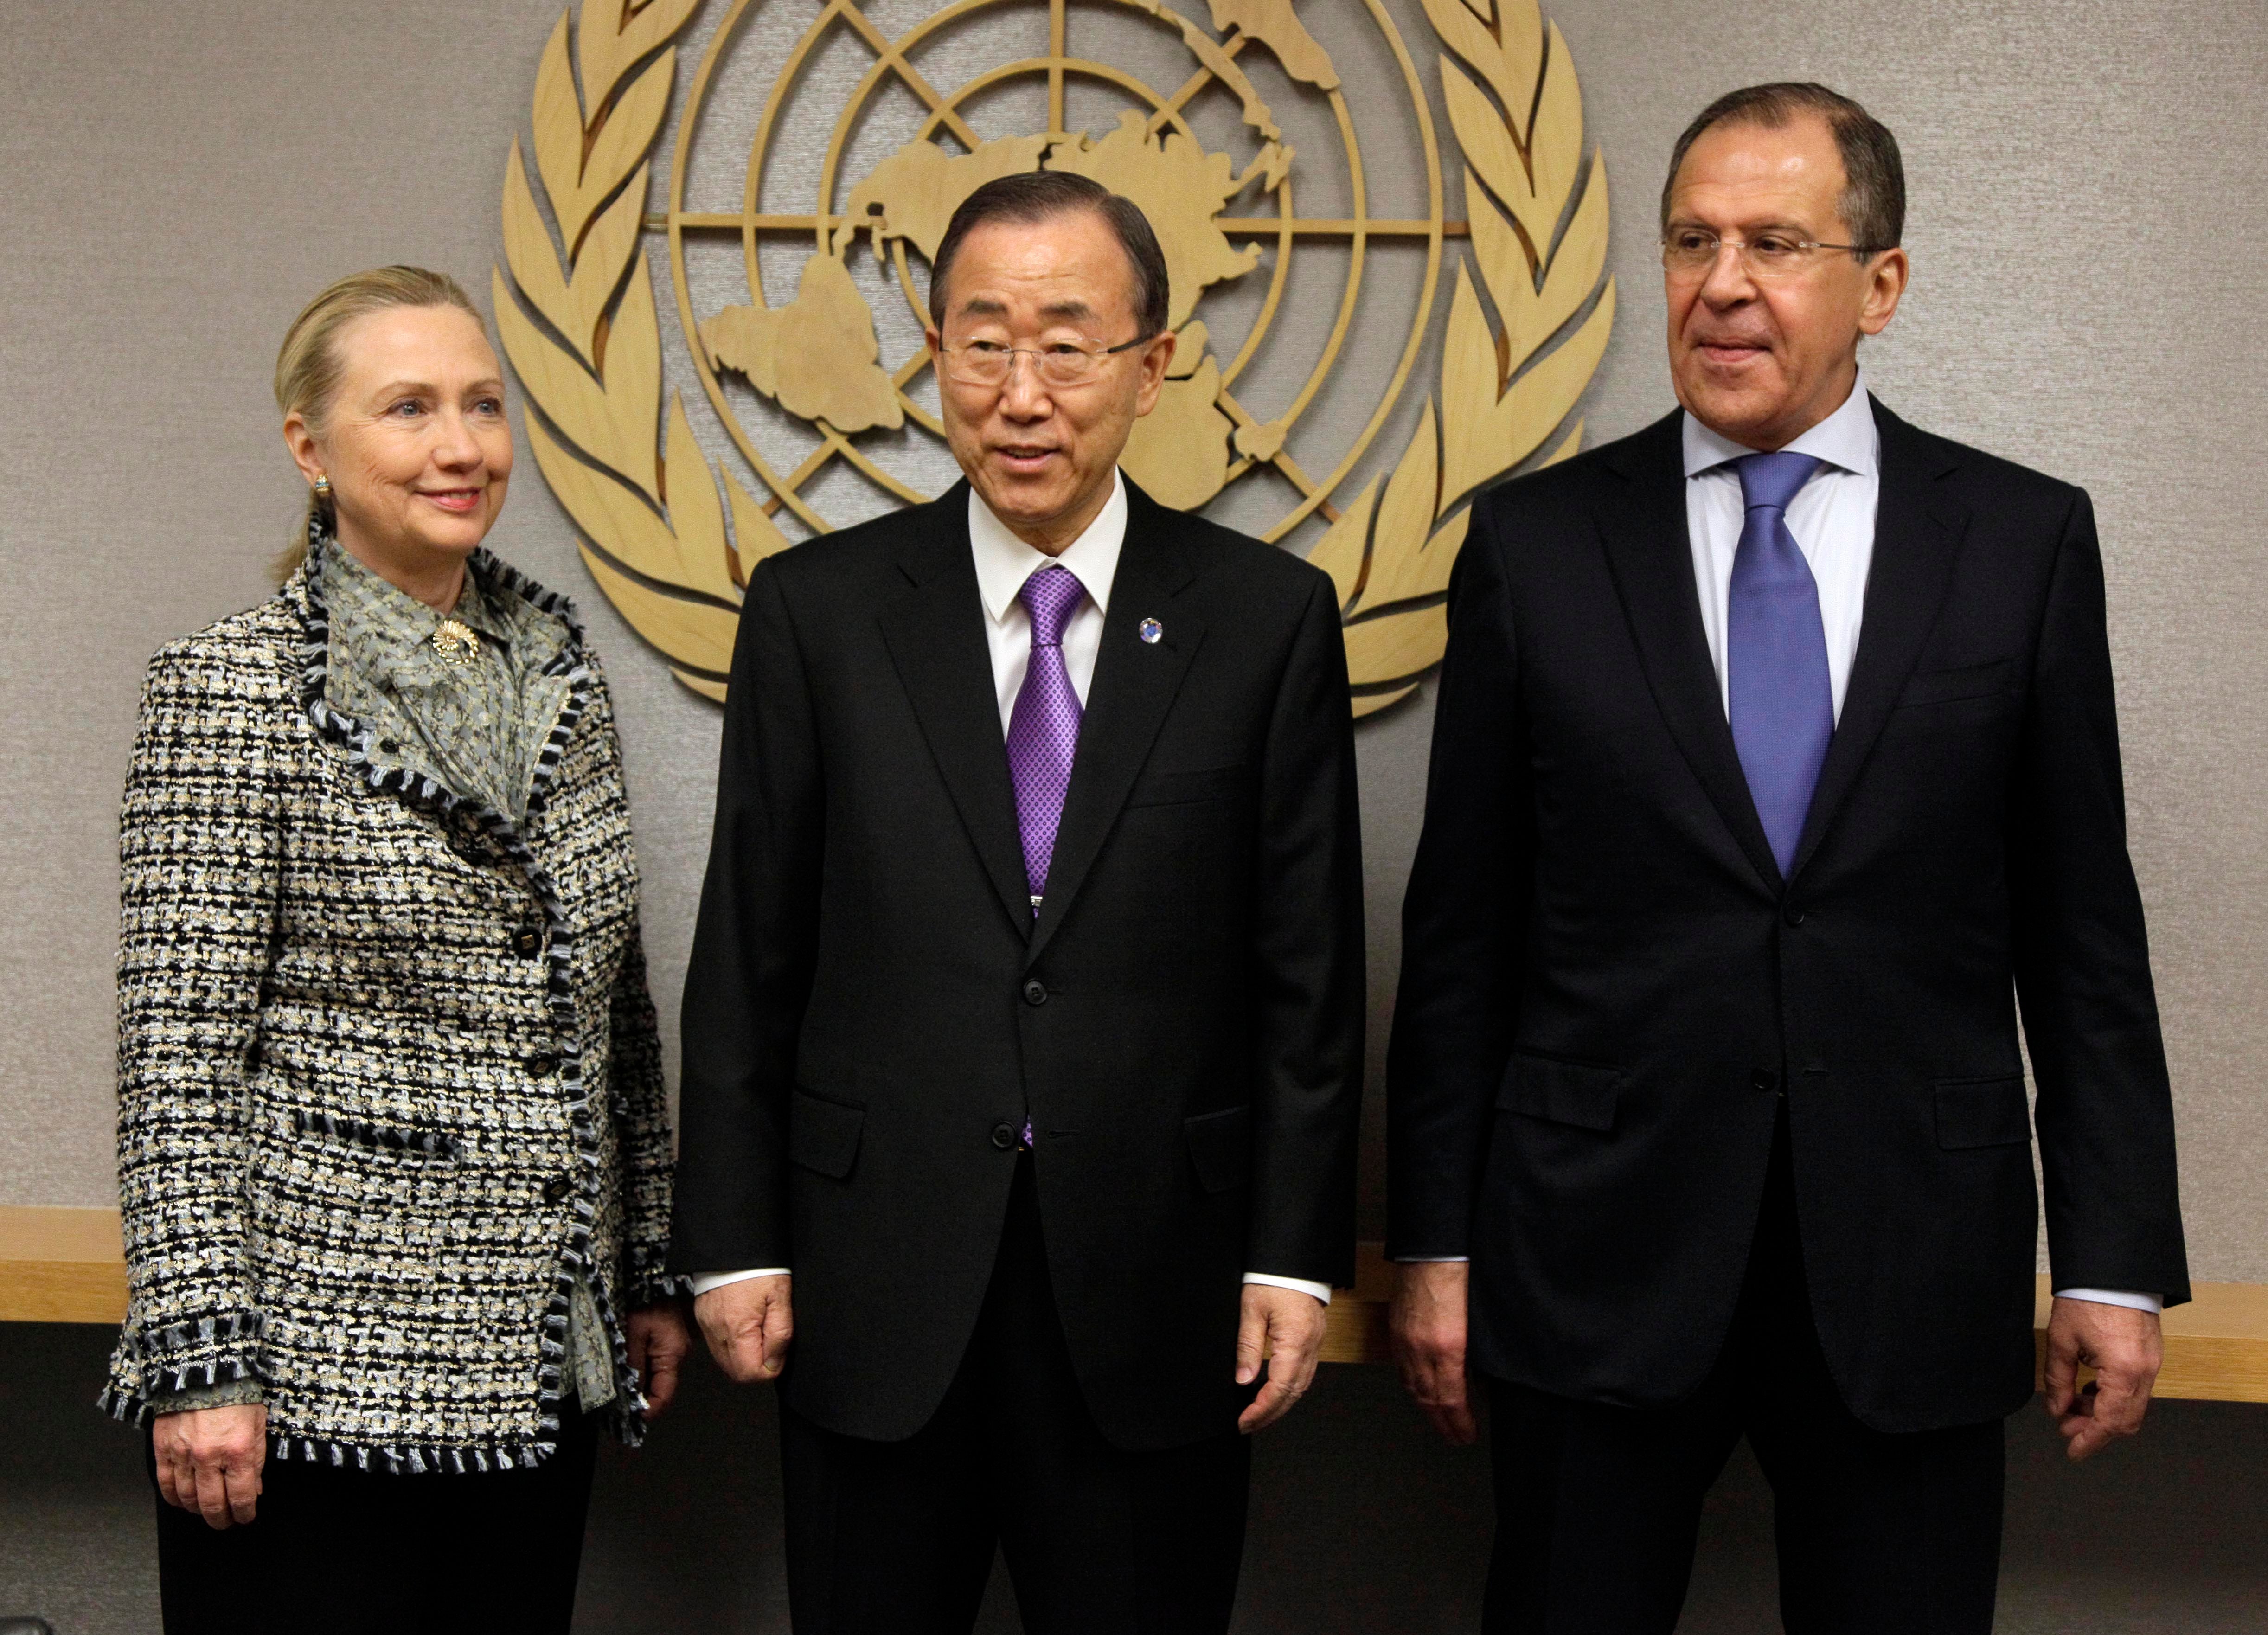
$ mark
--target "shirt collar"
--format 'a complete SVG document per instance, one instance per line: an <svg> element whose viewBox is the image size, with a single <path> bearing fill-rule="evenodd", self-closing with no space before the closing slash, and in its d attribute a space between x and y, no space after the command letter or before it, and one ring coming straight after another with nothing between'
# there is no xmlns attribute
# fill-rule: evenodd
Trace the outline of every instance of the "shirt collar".
<svg viewBox="0 0 2268 1635"><path fill-rule="evenodd" d="M1124 482L1114 468L1112 492L1088 527L1058 556L1050 557L1017 537L990 509L972 485L968 495L968 525L981 598L987 614L996 624L1005 620L1026 580L1039 569L1055 563L1072 571L1099 611L1105 614L1126 530L1128 506Z"/></svg>
<svg viewBox="0 0 2268 1635"><path fill-rule="evenodd" d="M1786 452L1811 455L1827 464L1856 475L1872 477L1877 471L1880 437L1872 413L1867 379L1861 368L1847 398L1833 413L1789 444ZM1757 452L1726 438L1702 423L1689 411L1683 417L1683 470L1690 479Z"/></svg>
<svg viewBox="0 0 2268 1635"><path fill-rule="evenodd" d="M379 639L409 648L427 640L444 618L454 618L492 640L508 644L514 632L512 623L483 589L468 566L455 608L446 615L409 595L342 547L335 545L327 559L327 570L341 575L333 594L357 627L374 626Z"/></svg>

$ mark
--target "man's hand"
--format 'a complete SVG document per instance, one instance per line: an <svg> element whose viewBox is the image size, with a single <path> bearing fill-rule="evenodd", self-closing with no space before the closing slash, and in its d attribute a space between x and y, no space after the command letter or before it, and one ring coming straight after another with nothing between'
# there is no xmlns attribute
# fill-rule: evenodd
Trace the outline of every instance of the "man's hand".
<svg viewBox="0 0 2268 1635"><path fill-rule="evenodd" d="M180 1508L201 1513L210 1528L220 1529L254 1521L264 1468L266 1407L254 1403L157 1415L152 1432L157 1479L165 1501Z"/></svg>
<svg viewBox="0 0 2268 1635"><path fill-rule="evenodd" d="M1396 1266L1396 1281L1389 1314L1390 1346L1405 1388L1442 1437L1454 1445L1469 1445L1477 1440L1477 1430L1470 1402L1466 1362L1469 1265L1465 1262L1406 1263Z"/></svg>
<svg viewBox="0 0 2268 1635"><path fill-rule="evenodd" d="M1238 1420L1238 1430L1250 1435L1282 1418L1312 1383L1326 1326L1326 1305L1303 1291L1252 1283L1242 1286L1241 1320L1236 1351L1235 1383L1247 1386L1260 1375L1263 1355L1267 1359L1267 1381Z"/></svg>
<svg viewBox="0 0 2268 1635"><path fill-rule="evenodd" d="M2053 1300L2048 1332L2044 1370L2045 1405L2067 1445L2067 1455L2074 1462L2088 1458L2118 1437L2134 1434L2141 1426L2163 1355L2159 1314L2090 1300L2058 1298ZM2093 1366L2098 1378L2082 1390L2076 1384L2080 1365Z"/></svg>
<svg viewBox="0 0 2268 1635"><path fill-rule="evenodd" d="M682 1364L691 1344L691 1336L680 1302L672 1300L630 1311L623 1325L630 1362L637 1369L648 1405L644 1418L649 1423L659 1418L673 1401L678 1388Z"/></svg>
<svg viewBox="0 0 2268 1635"><path fill-rule="evenodd" d="M740 1280L699 1295L695 1301L695 1316L714 1359L730 1380L741 1384L776 1380L784 1367L793 1329L791 1299L791 1276L782 1274Z"/></svg>

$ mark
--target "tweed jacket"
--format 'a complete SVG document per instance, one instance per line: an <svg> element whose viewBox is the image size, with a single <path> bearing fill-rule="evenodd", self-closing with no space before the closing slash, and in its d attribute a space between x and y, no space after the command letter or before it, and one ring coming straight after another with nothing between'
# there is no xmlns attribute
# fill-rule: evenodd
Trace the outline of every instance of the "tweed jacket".
<svg viewBox="0 0 2268 1635"><path fill-rule="evenodd" d="M149 669L122 817L119 1167L130 1303L104 1402L119 1418L144 1418L154 1396L230 1380L259 1379L276 1455L402 1471L532 1466L557 1445L571 1288L585 1278L615 1361L617 1433L635 1441L642 1403L620 1315L674 1292L664 1273L672 1159L654 1014L647 992L622 766L607 686L568 603L480 551L470 566L489 597L515 596L563 617L571 634L543 672L564 685L519 823L401 763L401 744L326 701L328 645L320 541L274 599L161 650Z"/></svg>

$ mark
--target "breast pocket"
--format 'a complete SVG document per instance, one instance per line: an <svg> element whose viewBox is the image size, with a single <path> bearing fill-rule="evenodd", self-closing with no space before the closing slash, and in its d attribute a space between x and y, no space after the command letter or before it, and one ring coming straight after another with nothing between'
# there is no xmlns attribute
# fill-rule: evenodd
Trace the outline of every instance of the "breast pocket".
<svg viewBox="0 0 2268 1635"><path fill-rule="evenodd" d="M1898 700L1898 706L1904 710L1970 700L2010 696L2010 682L2014 667L2011 660L2004 659L1973 665L1918 672L1911 676Z"/></svg>
<svg viewBox="0 0 2268 1635"><path fill-rule="evenodd" d="M1130 807L1183 805L1220 800L1233 797L1244 788L1248 776L1246 767L1239 765L1182 771L1168 770L1149 773L1136 784L1126 803Z"/></svg>

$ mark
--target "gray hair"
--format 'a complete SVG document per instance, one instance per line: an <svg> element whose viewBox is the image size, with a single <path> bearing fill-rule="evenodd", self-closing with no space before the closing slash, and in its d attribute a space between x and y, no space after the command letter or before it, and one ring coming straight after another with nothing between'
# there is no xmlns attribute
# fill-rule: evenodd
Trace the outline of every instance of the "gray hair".
<svg viewBox="0 0 2268 1635"><path fill-rule="evenodd" d="M932 322L942 332L946 310L945 295L949 270L963 239L978 226L995 221L1032 225L1084 210L1101 216L1129 259L1133 276L1132 303L1142 340L1156 335L1168 328L1169 287L1166 261L1153 230L1138 206L1087 177L1069 171L1024 172L994 179L976 189L954 211L932 261L928 308Z"/></svg>
<svg viewBox="0 0 2268 1635"><path fill-rule="evenodd" d="M1894 135L1859 103L1816 82L1779 82L1739 89L1716 99L1689 125L1675 144L1661 197L1660 225L1668 230L1672 189L1691 145L1705 132L1721 123L1742 123L1778 130L1805 113L1822 116L1834 136L1847 179L1837 209L1846 232L1861 255L1896 247L1902 241L1906 201L1902 158Z"/></svg>

